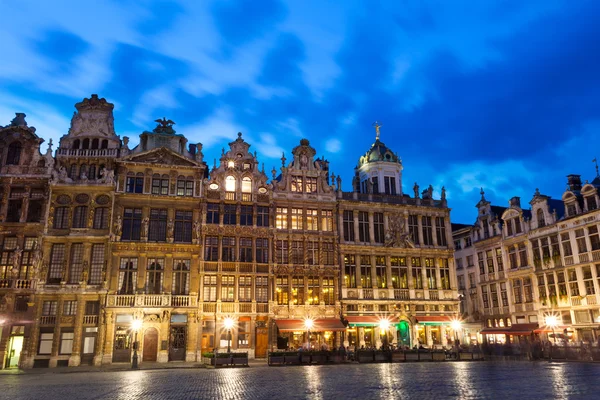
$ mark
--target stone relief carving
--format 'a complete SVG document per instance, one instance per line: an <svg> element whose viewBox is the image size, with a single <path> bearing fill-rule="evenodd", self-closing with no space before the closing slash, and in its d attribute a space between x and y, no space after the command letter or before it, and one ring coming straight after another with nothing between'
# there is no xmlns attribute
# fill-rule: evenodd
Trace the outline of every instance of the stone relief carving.
<svg viewBox="0 0 600 400"><path fill-rule="evenodd" d="M385 236L385 247L414 248L414 244L410 234L407 228L406 220L403 215L399 214L389 216L388 230Z"/></svg>

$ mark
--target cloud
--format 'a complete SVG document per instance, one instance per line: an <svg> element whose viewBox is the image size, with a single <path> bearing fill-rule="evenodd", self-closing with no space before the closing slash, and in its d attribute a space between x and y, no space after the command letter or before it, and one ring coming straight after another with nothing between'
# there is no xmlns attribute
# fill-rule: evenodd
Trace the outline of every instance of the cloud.
<svg viewBox="0 0 600 400"><path fill-rule="evenodd" d="M234 121L233 114L229 108L224 107L216 110L212 115L201 121L183 126L177 129L177 133L185 136L191 143L198 142L203 143L203 149L209 149L215 146L223 145L226 149L226 143L235 140L237 132L244 132L244 127Z"/></svg>
<svg viewBox="0 0 600 400"><path fill-rule="evenodd" d="M326 151L330 152L331 153L337 153L341 150L342 146L342 144L340 140L336 138L331 138L326 141L325 144Z"/></svg>
<svg viewBox="0 0 600 400"><path fill-rule="evenodd" d="M259 135L260 141L256 143L256 147L262 156L269 158L275 159L280 158L285 151L283 148L278 145L274 135L264 132Z"/></svg>

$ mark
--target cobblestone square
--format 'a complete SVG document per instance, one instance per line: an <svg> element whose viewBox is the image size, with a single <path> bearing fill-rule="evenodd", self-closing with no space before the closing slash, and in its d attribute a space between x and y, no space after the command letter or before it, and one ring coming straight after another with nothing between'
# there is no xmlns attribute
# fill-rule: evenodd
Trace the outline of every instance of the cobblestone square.
<svg viewBox="0 0 600 400"><path fill-rule="evenodd" d="M275 367L260 366L242 369L185 369L107 372L61 373L50 372L0 375L3 398L18 399L271 399L386 399L399 398L439 399L446 398L477 399L531 399L596 398L600 390L600 383L597 378L600 371L600 364L576 364L513 362L484 362L458 363L436 363L400 364Z"/></svg>

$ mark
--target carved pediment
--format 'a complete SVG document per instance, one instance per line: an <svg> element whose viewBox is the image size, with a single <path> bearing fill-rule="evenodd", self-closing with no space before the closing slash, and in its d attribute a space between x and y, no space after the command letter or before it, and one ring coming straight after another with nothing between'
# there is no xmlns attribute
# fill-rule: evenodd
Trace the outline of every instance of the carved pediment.
<svg viewBox="0 0 600 400"><path fill-rule="evenodd" d="M162 147L163 148L154 149L147 152L134 154L124 158L123 161L127 161L139 163L155 164L179 166L189 166L187 167L199 166L200 165L196 162L180 155L169 149Z"/></svg>

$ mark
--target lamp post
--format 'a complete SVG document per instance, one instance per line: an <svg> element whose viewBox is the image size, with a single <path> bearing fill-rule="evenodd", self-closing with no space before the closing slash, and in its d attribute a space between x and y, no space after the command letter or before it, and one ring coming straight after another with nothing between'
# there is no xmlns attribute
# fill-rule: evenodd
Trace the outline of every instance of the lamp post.
<svg viewBox="0 0 600 400"><path fill-rule="evenodd" d="M132 359L132 364L131 368L134 369L138 369L138 355L137 351L139 346L138 339L138 332L139 330L142 326L142 321L138 319L135 319L132 324L132 328L134 332L134 338L133 349L134 351Z"/></svg>
<svg viewBox="0 0 600 400"><path fill-rule="evenodd" d="M379 320L380 333L384 333L385 337L385 340L383 345L384 349L387 349L388 345L388 332L390 325L390 321L387 319L383 318Z"/></svg>
<svg viewBox="0 0 600 400"><path fill-rule="evenodd" d="M457 319L453 319L451 322L451 327L454 332L455 340L459 338L460 331L462 326L462 322L461 321Z"/></svg>
<svg viewBox="0 0 600 400"><path fill-rule="evenodd" d="M558 323L558 318L554 315L546 315L545 320L546 326L550 327L552 330L553 338L554 336L554 340L555 346L557 341L556 342L555 328L557 327Z"/></svg>
<svg viewBox="0 0 600 400"><path fill-rule="evenodd" d="M230 353L230 346L231 334L231 330L234 324L234 320L230 317L226 317L224 321L224 325L227 330L228 334L227 335L228 344L227 348L227 352Z"/></svg>
<svg viewBox="0 0 600 400"><path fill-rule="evenodd" d="M307 331L307 350L310 350L310 331L314 325L314 320L310 318L306 318L304 321L304 324Z"/></svg>

